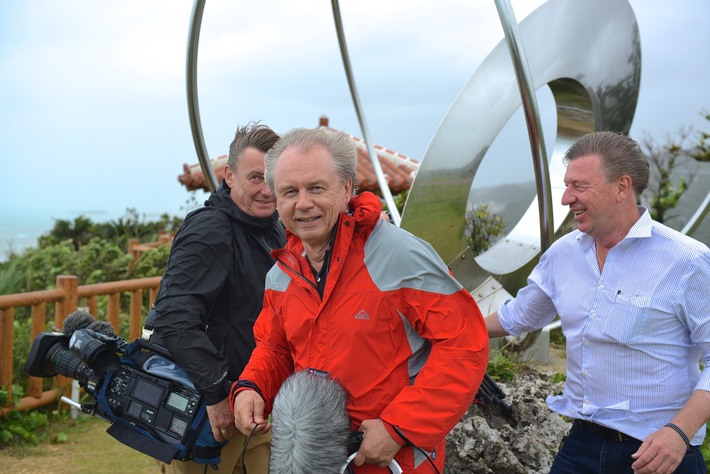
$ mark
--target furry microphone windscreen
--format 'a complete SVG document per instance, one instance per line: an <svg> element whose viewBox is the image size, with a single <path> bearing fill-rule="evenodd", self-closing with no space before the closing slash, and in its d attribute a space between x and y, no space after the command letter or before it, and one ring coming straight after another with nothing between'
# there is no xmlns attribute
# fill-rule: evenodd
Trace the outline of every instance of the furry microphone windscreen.
<svg viewBox="0 0 710 474"><path fill-rule="evenodd" d="M340 473L348 458L348 439L350 431L350 418L346 408L348 396L344 388L334 380L302 371L291 375L283 384L274 400L272 415L272 443L269 474L310 474L314 473L335 474Z"/></svg>
<svg viewBox="0 0 710 474"><path fill-rule="evenodd" d="M77 310L67 316L64 321L62 330L63 334L69 337L77 330L82 329L89 329L101 334L108 336L115 336L115 332L112 325L105 321L96 321L94 317L88 312L84 310Z"/></svg>

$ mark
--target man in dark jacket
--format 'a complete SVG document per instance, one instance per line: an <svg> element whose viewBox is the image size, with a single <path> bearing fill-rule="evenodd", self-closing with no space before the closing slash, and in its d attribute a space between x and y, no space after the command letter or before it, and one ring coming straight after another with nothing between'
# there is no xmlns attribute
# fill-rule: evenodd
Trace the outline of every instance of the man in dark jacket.
<svg viewBox="0 0 710 474"><path fill-rule="evenodd" d="M264 155L280 137L265 125L250 124L238 129L231 145L223 182L205 203L205 207L189 213L176 236L151 316L154 332L176 361L191 377L207 404L207 411L215 440L229 442L222 450L218 472L241 473L241 451L246 438L236 429L229 405L229 389L245 366L254 347L253 325L262 307L265 275L274 263L269 252L286 244L285 234L276 212L275 198L264 180ZM269 436L261 436L250 439L245 459L250 474L267 473L270 451ZM187 473L203 472L205 465L174 461L169 465L161 464L161 472Z"/></svg>

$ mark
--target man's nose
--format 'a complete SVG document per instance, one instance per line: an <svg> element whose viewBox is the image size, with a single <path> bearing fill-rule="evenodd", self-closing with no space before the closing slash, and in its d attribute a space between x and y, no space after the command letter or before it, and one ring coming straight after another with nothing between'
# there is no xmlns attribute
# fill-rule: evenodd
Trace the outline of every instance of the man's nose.
<svg viewBox="0 0 710 474"><path fill-rule="evenodd" d="M273 193L268 185L264 182L261 187L260 190L261 193L265 196L269 198L273 197Z"/></svg>
<svg viewBox="0 0 710 474"><path fill-rule="evenodd" d="M297 208L300 209L308 209L313 206L312 205L312 200L308 194L308 192L303 191L298 193L298 198L296 204Z"/></svg>
<svg viewBox="0 0 710 474"><path fill-rule="evenodd" d="M575 199L572 192L570 190L570 186L566 186L561 198L561 204L565 206L570 205Z"/></svg>

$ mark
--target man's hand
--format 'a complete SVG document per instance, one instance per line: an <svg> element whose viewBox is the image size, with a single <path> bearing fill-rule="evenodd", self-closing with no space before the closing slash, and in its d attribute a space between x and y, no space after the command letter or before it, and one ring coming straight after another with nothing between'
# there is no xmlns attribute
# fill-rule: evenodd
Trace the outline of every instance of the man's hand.
<svg viewBox="0 0 710 474"><path fill-rule="evenodd" d="M644 441L637 452L631 455L635 461L631 466L635 474L662 474L673 473L678 465L682 462L684 456L688 448L682 438L671 427L664 427L648 436Z"/></svg>
<svg viewBox="0 0 710 474"><path fill-rule="evenodd" d="M251 433L255 425L259 425L253 434L263 434L269 431L271 426L264 417L264 410L265 404L263 399L256 391L250 390L245 390L238 393L234 401L234 422L237 428L242 433L247 436Z"/></svg>
<svg viewBox="0 0 710 474"><path fill-rule="evenodd" d="M401 445L396 442L390 435L386 429L382 420L378 419L370 419L362 422L360 429L364 434L360 447L353 461L354 465L359 466L366 464L376 464L380 467L386 468L390 462L401 448Z"/></svg>
<svg viewBox="0 0 710 474"><path fill-rule="evenodd" d="M213 435L217 442L221 442L228 441L236 431L236 429L229 405L229 397L214 405L205 406L210 423Z"/></svg>

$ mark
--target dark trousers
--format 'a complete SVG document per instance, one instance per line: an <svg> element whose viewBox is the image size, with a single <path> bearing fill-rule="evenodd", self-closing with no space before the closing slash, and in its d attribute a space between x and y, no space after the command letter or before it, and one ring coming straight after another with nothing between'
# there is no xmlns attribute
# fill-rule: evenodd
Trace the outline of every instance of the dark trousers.
<svg viewBox="0 0 710 474"><path fill-rule="evenodd" d="M615 431L585 422L575 421L569 433L556 457L549 474L633 474L631 455L637 451L642 443L641 441ZM706 474L706 468L702 454L698 446L691 446L681 463L676 469L675 474Z"/></svg>

